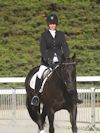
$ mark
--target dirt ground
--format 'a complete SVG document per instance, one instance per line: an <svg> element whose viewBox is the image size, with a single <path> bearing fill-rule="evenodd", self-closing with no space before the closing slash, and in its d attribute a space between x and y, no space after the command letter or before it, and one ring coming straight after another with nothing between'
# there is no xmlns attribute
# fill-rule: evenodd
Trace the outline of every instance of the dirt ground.
<svg viewBox="0 0 100 133"><path fill-rule="evenodd" d="M19 120L15 122L14 120L13 122L8 120L9 121L5 120L0 120L0 133L38 133L38 130L37 125L30 120ZM70 123L60 122L56 122L55 125L55 133L72 133L71 130ZM91 132L90 127L89 125L86 125L78 123L77 126L78 124L78 133L100 133L100 128L99 128L100 126L98 125L99 130L97 129L98 130L97 132L95 127L93 132L93 129ZM48 122L45 127L45 133L48 133Z"/></svg>

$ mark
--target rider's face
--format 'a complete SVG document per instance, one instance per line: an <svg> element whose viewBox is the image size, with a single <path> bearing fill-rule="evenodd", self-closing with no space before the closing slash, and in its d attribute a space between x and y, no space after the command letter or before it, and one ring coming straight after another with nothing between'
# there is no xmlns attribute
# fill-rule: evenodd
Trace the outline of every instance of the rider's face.
<svg viewBox="0 0 100 133"><path fill-rule="evenodd" d="M56 30L56 26L58 25L55 24L48 24L49 29L52 30Z"/></svg>

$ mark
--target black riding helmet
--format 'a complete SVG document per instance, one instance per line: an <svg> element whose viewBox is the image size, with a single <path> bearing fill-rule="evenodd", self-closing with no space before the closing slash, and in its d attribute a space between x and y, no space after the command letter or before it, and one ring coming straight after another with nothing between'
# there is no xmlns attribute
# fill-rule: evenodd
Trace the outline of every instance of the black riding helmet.
<svg viewBox="0 0 100 133"><path fill-rule="evenodd" d="M57 26L58 22L58 16L57 18L56 14L50 14L49 16L48 14L47 20L47 24L56 24Z"/></svg>

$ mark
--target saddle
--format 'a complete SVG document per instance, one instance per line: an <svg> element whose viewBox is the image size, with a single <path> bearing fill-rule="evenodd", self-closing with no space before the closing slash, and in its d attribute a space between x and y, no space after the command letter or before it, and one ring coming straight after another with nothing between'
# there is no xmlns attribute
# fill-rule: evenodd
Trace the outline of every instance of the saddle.
<svg viewBox="0 0 100 133"><path fill-rule="evenodd" d="M42 83L41 88L39 92L42 93L43 91L44 84L45 84L48 78L52 73L53 72L52 69L49 68L45 70L42 76L41 81ZM35 85L36 79L38 72L38 70L32 77L30 81L30 87L33 89L35 89Z"/></svg>

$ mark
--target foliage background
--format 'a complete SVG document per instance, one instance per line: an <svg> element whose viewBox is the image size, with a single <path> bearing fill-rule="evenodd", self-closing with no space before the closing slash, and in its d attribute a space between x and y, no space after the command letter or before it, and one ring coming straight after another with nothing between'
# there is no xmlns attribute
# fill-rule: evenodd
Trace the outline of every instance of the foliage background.
<svg viewBox="0 0 100 133"><path fill-rule="evenodd" d="M0 0L0 75L1 77L8 76L26 76L30 69L35 66L40 64L40 60L39 41L41 33L48 28L47 27L45 20L47 15L52 12L57 14L59 18L59 22L58 29L64 31L66 39L68 43L71 53L71 54L76 53L77 69L77 75L81 76L85 75L94 76L100 75L100 3L98 3L94 0Z"/></svg>

